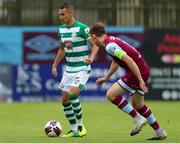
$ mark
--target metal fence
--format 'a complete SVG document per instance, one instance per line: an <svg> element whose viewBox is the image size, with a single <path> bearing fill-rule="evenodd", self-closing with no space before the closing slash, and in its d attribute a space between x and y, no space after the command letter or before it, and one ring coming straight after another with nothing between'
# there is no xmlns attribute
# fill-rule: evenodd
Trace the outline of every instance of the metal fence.
<svg viewBox="0 0 180 144"><path fill-rule="evenodd" d="M144 26L150 28L180 28L180 0L68 0L75 6L76 10L76 18L81 21L90 25L96 22L102 21L105 25L122 26ZM58 13L58 7L63 4L67 0L0 0L0 25L56 25L60 23Z"/></svg>

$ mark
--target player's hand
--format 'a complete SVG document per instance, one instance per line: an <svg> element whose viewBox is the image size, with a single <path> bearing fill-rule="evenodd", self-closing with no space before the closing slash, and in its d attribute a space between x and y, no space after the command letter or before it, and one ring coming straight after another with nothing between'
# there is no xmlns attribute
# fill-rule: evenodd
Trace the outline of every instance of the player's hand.
<svg viewBox="0 0 180 144"><path fill-rule="evenodd" d="M101 85L108 80L104 77L101 78L99 78L96 80L96 84Z"/></svg>
<svg viewBox="0 0 180 144"><path fill-rule="evenodd" d="M57 71L57 67L55 66L53 66L52 69L52 75L55 77L57 77L58 73Z"/></svg>
<svg viewBox="0 0 180 144"><path fill-rule="evenodd" d="M84 63L86 64L90 64L94 61L92 59L88 58L86 59L85 59Z"/></svg>
<svg viewBox="0 0 180 144"><path fill-rule="evenodd" d="M144 80L143 82L143 80L139 82L140 86L140 87L143 91L147 93L148 91L147 85L146 87Z"/></svg>

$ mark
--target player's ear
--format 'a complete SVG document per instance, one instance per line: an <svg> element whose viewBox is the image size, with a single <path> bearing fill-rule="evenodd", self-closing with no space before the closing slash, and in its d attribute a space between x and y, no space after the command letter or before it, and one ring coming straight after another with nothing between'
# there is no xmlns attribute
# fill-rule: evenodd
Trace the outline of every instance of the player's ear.
<svg viewBox="0 0 180 144"><path fill-rule="evenodd" d="M73 9L69 9L68 13L72 16L74 16L74 10Z"/></svg>

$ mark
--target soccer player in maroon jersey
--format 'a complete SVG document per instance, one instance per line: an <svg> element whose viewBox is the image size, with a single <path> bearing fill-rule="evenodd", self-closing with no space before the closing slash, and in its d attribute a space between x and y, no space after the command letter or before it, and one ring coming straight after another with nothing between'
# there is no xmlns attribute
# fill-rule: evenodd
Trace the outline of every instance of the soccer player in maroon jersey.
<svg viewBox="0 0 180 144"><path fill-rule="evenodd" d="M107 98L120 109L132 116L134 119L134 126L132 132L129 134L132 136L138 134L143 126L148 122L155 132L155 135L149 140L161 140L166 138L167 134L165 130L161 128L159 124L151 111L149 107L144 104L144 94L149 91L145 84L149 77L150 72L149 71L149 66L139 52L134 48L122 40L116 37L111 36L107 36L105 30L104 26L99 23L93 25L90 30L91 35L94 40L99 47L104 47L106 51L113 59L109 70L105 76L97 79L96 83L100 85L107 81L116 70L120 67L124 67L127 71L127 73L110 87L107 92ZM129 104L127 100L122 96L126 92L132 93L131 101L133 105Z"/></svg>

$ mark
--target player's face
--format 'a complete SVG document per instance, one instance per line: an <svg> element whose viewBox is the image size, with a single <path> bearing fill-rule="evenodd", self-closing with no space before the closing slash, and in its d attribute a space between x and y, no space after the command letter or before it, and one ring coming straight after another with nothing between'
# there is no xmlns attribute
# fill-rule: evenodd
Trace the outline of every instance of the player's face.
<svg viewBox="0 0 180 144"><path fill-rule="evenodd" d="M72 13L65 8L63 9L59 9L59 17L62 22L67 24L68 23L71 21L72 17Z"/></svg>
<svg viewBox="0 0 180 144"><path fill-rule="evenodd" d="M91 36L98 47L103 47L103 42L101 42L101 38L96 36L97 35L93 34Z"/></svg>

